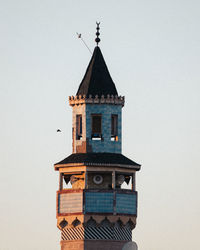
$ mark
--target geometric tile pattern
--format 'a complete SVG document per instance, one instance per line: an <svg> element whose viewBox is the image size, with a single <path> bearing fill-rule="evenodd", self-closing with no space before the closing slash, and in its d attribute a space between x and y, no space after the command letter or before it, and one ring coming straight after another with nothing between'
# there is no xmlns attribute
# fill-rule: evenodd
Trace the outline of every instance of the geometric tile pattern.
<svg viewBox="0 0 200 250"><path fill-rule="evenodd" d="M91 213L89 212L98 213L113 213L115 208L117 214L129 214L136 215L137 213L137 194L135 193L125 194L114 192L110 193L106 193L100 192L101 193L95 192L85 192L85 213ZM114 205L115 198L115 194L116 196L116 201Z"/></svg>
<svg viewBox="0 0 200 250"><path fill-rule="evenodd" d="M137 215L137 192L123 193L119 193L118 191L102 192L92 191L94 192L84 191L86 192L70 193L64 193L58 194L58 214L73 213L81 213L85 214L90 213L100 213L107 214L105 213L112 214L114 213L119 214L124 214Z"/></svg>
<svg viewBox="0 0 200 250"><path fill-rule="evenodd" d="M90 105L86 105L86 136L89 140L89 143L92 147L92 152L98 152L98 153L102 152L121 153L121 114L122 106L120 105L115 105L105 104L101 105L89 104ZM91 115L93 114L101 114L102 116L102 134L103 140L99 141L93 140L91 138L91 132L92 134L91 127ZM111 115L113 114L118 115L118 140L116 141L111 141Z"/></svg>
<svg viewBox="0 0 200 250"><path fill-rule="evenodd" d="M106 193L89 192L85 193L85 212L94 212L109 213L113 213L113 193Z"/></svg>
<svg viewBox="0 0 200 250"><path fill-rule="evenodd" d="M116 196L116 212L120 214L136 214L137 212L137 197L134 195L127 194L123 194L117 193Z"/></svg>
<svg viewBox="0 0 200 250"><path fill-rule="evenodd" d="M62 229L61 234L61 239L64 240L76 240L80 239L85 240L83 239L92 240L116 240L123 241L121 240L131 241L132 239L132 231L130 228L126 227L86 227L82 226L80 227L70 228L66 228Z"/></svg>
<svg viewBox="0 0 200 250"><path fill-rule="evenodd" d="M82 212L83 206L83 195L80 191L80 193L64 193L58 194L59 204L58 202L59 206L58 209L58 213L71 213Z"/></svg>

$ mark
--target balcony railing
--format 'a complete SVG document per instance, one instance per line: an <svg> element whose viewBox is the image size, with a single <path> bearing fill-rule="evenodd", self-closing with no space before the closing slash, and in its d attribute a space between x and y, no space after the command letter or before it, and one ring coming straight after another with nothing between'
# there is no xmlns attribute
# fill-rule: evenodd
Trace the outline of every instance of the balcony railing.
<svg viewBox="0 0 200 250"><path fill-rule="evenodd" d="M137 215L137 192L129 190L92 190L86 189L84 190L80 189L74 190L76 189L66 189L68 190L57 191L57 215L62 216L72 214L106 214L113 215L111 214L118 215L122 214L125 215Z"/></svg>

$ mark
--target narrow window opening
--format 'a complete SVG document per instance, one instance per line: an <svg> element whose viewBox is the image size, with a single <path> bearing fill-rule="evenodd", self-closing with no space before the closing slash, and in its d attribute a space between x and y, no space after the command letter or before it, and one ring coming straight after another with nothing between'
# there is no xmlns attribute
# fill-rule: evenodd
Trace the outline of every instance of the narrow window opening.
<svg viewBox="0 0 200 250"><path fill-rule="evenodd" d="M91 136L92 140L102 140L102 116L99 114L93 114L92 117L92 134Z"/></svg>
<svg viewBox="0 0 200 250"><path fill-rule="evenodd" d="M63 175L63 189L71 189L72 187L71 183L70 182L70 177L72 176L68 175Z"/></svg>
<svg viewBox="0 0 200 250"><path fill-rule="evenodd" d="M133 179L133 175L132 173L128 174L130 173L118 173L120 172L116 173L116 177L115 181L116 185L116 189L121 189L134 190L132 185Z"/></svg>
<svg viewBox="0 0 200 250"><path fill-rule="evenodd" d="M76 115L76 138L77 140L81 140L82 138L82 115Z"/></svg>
<svg viewBox="0 0 200 250"><path fill-rule="evenodd" d="M118 141L118 115L114 114L112 114L111 117L111 141Z"/></svg>

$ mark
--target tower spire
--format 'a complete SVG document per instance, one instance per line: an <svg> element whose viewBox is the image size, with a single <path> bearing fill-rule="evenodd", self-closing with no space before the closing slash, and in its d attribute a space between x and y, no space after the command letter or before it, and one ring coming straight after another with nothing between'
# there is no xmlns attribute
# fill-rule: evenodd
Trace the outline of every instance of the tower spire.
<svg viewBox="0 0 200 250"><path fill-rule="evenodd" d="M55 164L55 170L59 171L59 189L57 192L57 225L61 232L61 250L89 250L93 249L98 250L104 249L115 250L128 249L125 244L132 245L132 231L136 225L137 211L137 194L135 182L136 172L140 170L140 165L123 155L121 151L122 139L122 108L124 105L124 97L119 96L114 83L111 77L100 49L98 45L100 41L99 34L99 29L100 22L97 22L96 33L96 45L91 59L83 79L80 85L76 96L69 96L69 103L72 108L72 154L63 160Z"/></svg>
<svg viewBox="0 0 200 250"><path fill-rule="evenodd" d="M100 42L100 37L99 39L100 31L99 33L100 27L99 28L100 22L96 22L97 25L96 30L97 30L96 35L97 36L95 40L96 44L97 42L97 47L99 42Z"/></svg>

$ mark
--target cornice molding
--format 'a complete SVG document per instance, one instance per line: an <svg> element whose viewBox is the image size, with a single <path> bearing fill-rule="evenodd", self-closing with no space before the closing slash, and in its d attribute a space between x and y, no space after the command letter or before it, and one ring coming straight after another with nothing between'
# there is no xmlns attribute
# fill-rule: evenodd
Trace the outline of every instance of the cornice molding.
<svg viewBox="0 0 200 250"><path fill-rule="evenodd" d="M89 99L88 97L87 99L85 95L77 95L75 96L69 96L69 105L72 106L86 104L106 104L121 105L123 107L125 103L125 97L123 96L119 96L107 95L107 97L106 97L103 95L99 97L97 94L95 97L92 97L92 95L89 95Z"/></svg>

